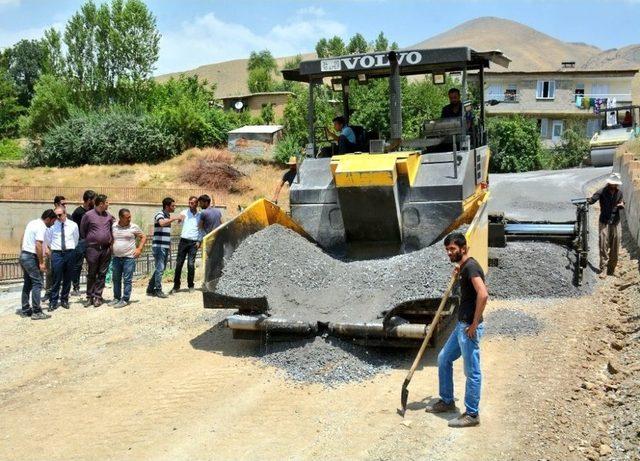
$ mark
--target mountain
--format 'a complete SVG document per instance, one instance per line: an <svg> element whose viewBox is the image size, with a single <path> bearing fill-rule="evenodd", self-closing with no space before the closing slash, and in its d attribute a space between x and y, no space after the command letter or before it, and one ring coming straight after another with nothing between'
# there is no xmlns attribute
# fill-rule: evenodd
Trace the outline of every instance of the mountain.
<svg viewBox="0 0 640 461"><path fill-rule="evenodd" d="M627 69L640 69L640 44L631 45L618 49L607 50L588 59L583 66L583 68L594 70Z"/></svg>
<svg viewBox="0 0 640 461"><path fill-rule="evenodd" d="M491 72L512 71L555 71L560 69L562 61L574 61L577 69L598 70L640 69L640 45L631 45L623 48L603 51L589 44L565 42L514 21L495 17L481 17L463 23L449 30L406 48L433 48L463 46L468 46L478 51L500 50L512 60L508 70L494 64L491 68ZM195 69L155 77L159 81L164 81L171 77L181 74L192 75L196 74L216 84L216 95L220 97L238 95L247 93L247 59L229 61L201 66ZM277 58L279 69L291 57ZM308 53L303 55L303 59L313 59L316 54Z"/></svg>
<svg viewBox="0 0 640 461"><path fill-rule="evenodd" d="M507 70L498 66L492 66L491 71L530 71L559 70L563 61L575 61L577 68L602 52L597 47L580 43L570 43L564 42L520 23L510 20L493 17L481 17L463 23L445 32L418 43L408 48L430 48L464 46L468 46L478 51L500 50L513 61Z"/></svg>
<svg viewBox="0 0 640 461"><path fill-rule="evenodd" d="M178 72L160 75L155 78L158 82L163 82L172 77L178 77L181 73L188 76L197 75L202 79L205 79L211 83L216 83L216 88L215 93L217 97L235 96L249 93L247 83L248 72L246 71L248 59L238 59L217 63L204 65L194 69ZM294 56L275 58L279 69L284 66L285 62L294 58ZM313 59L316 54L303 54L303 59ZM279 71L275 80L281 80Z"/></svg>

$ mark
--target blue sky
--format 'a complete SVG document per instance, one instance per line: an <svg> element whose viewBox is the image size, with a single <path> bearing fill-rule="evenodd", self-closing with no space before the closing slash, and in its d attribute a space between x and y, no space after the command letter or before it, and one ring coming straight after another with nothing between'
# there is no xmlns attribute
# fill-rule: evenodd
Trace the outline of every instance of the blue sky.
<svg viewBox="0 0 640 461"><path fill-rule="evenodd" d="M391 41L397 41L401 47L414 44L466 21L481 16L496 16L517 21L565 41L585 42L603 49L616 48L640 42L640 0L567 0L563 1L533 0L506 1L464 0L445 1L417 0L326 0L322 1L186 0L180 1L146 0L147 4L156 16L162 37L160 56L156 73L183 70L210 63L247 57L251 51L269 48L275 56L291 55L313 50L318 38L339 35L346 39L359 31L370 41L382 30ZM47 27L55 27L62 30L67 20L82 4L84 0L0 0L0 48L9 46L22 38L38 38Z"/></svg>

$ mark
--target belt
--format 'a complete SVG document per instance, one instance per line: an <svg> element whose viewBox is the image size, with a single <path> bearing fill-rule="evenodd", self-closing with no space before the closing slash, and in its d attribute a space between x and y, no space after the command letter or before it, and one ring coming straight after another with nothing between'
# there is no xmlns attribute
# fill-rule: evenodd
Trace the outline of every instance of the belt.
<svg viewBox="0 0 640 461"><path fill-rule="evenodd" d="M51 250L53 254L54 253L65 253L73 251L75 251L75 248L69 248L71 249L61 250Z"/></svg>
<svg viewBox="0 0 640 461"><path fill-rule="evenodd" d="M24 250L23 251L22 249L21 254L25 254L27 255L36 257L37 255L38 254L34 253Z"/></svg>

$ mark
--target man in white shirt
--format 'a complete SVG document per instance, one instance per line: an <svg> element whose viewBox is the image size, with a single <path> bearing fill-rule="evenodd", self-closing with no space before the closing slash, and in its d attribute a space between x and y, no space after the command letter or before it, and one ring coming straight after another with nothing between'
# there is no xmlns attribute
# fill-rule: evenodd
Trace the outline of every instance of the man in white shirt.
<svg viewBox="0 0 640 461"><path fill-rule="evenodd" d="M50 318L50 316L42 312L41 305L41 292L43 284L42 272L46 270L44 259L44 243L46 230L56 221L56 215L52 209L48 209L42 214L40 219L36 219L29 222L26 226L21 246L20 263L23 270L24 282L22 293L22 315L26 317L31 317L32 320L38 320ZM31 304L28 302L31 295Z"/></svg>
<svg viewBox="0 0 640 461"><path fill-rule="evenodd" d="M198 197L192 195L189 199L189 208L181 212L182 220L182 224L181 237L179 242L174 275L174 285L169 294L174 294L180 290L181 280L181 274L185 259L187 259L187 279L189 291L192 292L195 290L194 282L195 274L195 263L196 255L201 243L204 234L200 225L201 213L198 209Z"/></svg>
<svg viewBox="0 0 640 461"><path fill-rule="evenodd" d="M75 269L76 254L75 250L79 240L79 229L76 223L67 217L66 208L62 206L57 206L54 211L57 219L51 227L47 229L45 238L51 254L51 262L53 281L49 301L49 313L58 308L58 301L64 309L69 309L69 294Z"/></svg>

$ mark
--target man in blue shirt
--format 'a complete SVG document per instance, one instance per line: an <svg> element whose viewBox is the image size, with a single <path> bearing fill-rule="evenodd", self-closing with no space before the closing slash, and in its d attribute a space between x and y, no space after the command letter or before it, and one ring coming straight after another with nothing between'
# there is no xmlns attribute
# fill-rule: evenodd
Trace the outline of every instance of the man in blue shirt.
<svg viewBox="0 0 640 461"><path fill-rule="evenodd" d="M343 154L355 152L356 148L356 136L352 128L347 125L345 117L341 116L338 116L333 119L334 128L338 134L327 132L330 137L338 142L338 154Z"/></svg>
<svg viewBox="0 0 640 461"><path fill-rule="evenodd" d="M198 209L198 197L192 195L189 199L189 208L181 212L182 220L182 228L180 241L178 247L174 279L174 285L169 294L174 294L180 290L181 280L181 273L186 258L187 260L187 279L189 291L192 292L195 290L194 282L195 272L195 263L196 255L201 243L203 235L203 231L200 224L201 218L201 213Z"/></svg>

